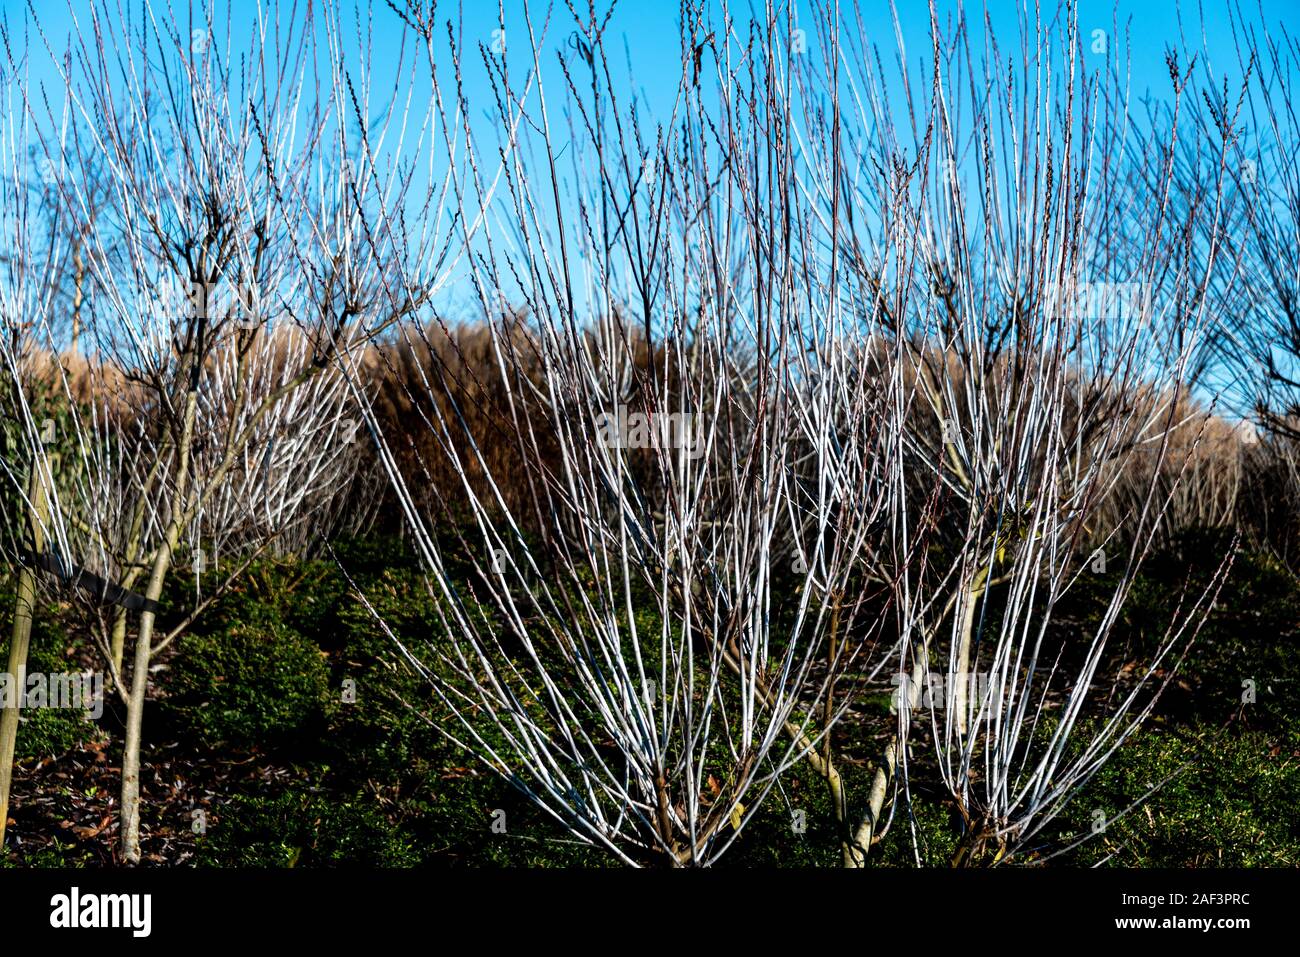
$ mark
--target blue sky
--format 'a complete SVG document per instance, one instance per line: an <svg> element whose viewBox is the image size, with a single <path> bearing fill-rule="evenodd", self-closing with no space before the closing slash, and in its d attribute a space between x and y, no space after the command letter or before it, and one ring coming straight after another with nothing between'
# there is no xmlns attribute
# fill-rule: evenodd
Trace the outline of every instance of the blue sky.
<svg viewBox="0 0 1300 957"><path fill-rule="evenodd" d="M1171 46L1200 51L1217 76L1236 83L1240 69L1230 30L1228 0L1081 0L1077 8L1087 56L1105 59L1092 51L1096 30L1105 31L1107 54L1129 67L1135 102L1148 92L1163 99L1171 87L1164 55ZM552 111L559 112L564 86L558 59L577 57L571 41L576 24L564 3L482 2L456 3L443 0L437 7L440 71L447 69L445 23L450 20L464 50L464 81L478 136L485 145L501 132L487 115L495 110L491 89L478 46L503 48L514 81L518 83L533 65L528 24L541 36L543 79ZM668 114L680 75L677 3L625 0L614 4L606 36L616 81L641 100L648 127ZM345 25L358 16L372 27L374 64L380 73L413 53L409 34L385 3L360 2L342 9ZM993 37L1004 52L1017 48L1022 5L1000 1L964 5L978 50L987 13ZM897 14L913 77L929 51L929 7L919 0L898 0ZM251 0L214 0L218 35L228 27L240 48L259 10L274 13L276 4ZM85 21L86 0L37 0L34 5L47 38L58 49L69 31L75 15ZM895 55L893 8L881 0L863 0L861 20L867 42L877 44L886 63ZM1300 23L1296 0L1251 0L1242 6L1245 18L1268 29L1285 22L1294 32ZM17 37L30 13L26 0L0 0L0 9ZM32 48L31 77L50 83L56 77L42 48ZM173 0L171 7L181 18L202 21L204 4ZM954 0L936 0L941 23L963 8ZM818 18L807 0L800 0L797 10L800 22L812 25ZM139 11L146 0L107 0L114 9ZM840 6L846 30L857 31L853 7ZM732 6L733 18L744 21L752 7L737 3ZM302 11L303 0L285 0L278 9ZM815 31L809 30L810 53L817 54ZM151 0L155 10L169 10L166 0ZM721 9L720 3L710 0L714 12ZM418 93L414 112L421 112Z"/></svg>
<svg viewBox="0 0 1300 957"><path fill-rule="evenodd" d="M1105 30L1111 53L1131 57L1134 91L1150 90L1162 95L1169 87L1164 55L1171 43L1206 49L1211 63L1231 75L1238 69L1228 24L1228 0L1081 0L1078 5L1081 30L1091 39L1094 30ZM569 42L575 23L564 4L520 1L451 3L445 0L437 5L438 22L455 22L466 46L499 43L503 26L507 59L518 76L530 65L527 22L540 32L551 14L544 42L547 82L557 81L556 53L573 54ZM679 6L670 0L625 0L615 3L608 34L626 45L632 81L647 104L657 112L668 105L674 89L680 57L677 26ZM403 28L383 2L370 5L362 0L355 8L374 20L376 61L382 64L396 60ZM978 32L986 8L997 40L1007 49L1015 43L1019 3L993 0L987 4L966 3L964 8ZM897 7L903 38L914 58L926 52L929 24L928 5L920 0L899 0ZM33 4L50 40L57 45L71 28L74 10L84 15L85 0L38 0ZM883 0L864 0L861 10L866 36L891 56L894 42L891 5ZM1300 24L1297 0L1247 0L1243 7L1248 18L1269 27L1281 23ZM255 0L217 0L218 20L224 21L228 6L235 32L241 20L250 25L259 5ZM476 56L467 63L465 78L470 99L489 103L486 72ZM14 28L30 15L27 0L0 0L0 11ZM954 0L937 0L940 19L945 20L961 6ZM170 6L182 15L190 9L199 18L202 5L177 1ZM815 19L807 0L799 0L796 9L805 23ZM36 77L51 76L38 56L33 65ZM734 3L733 17L747 16L750 7ZM115 3L138 8L143 0L110 0ZM167 10L166 0L153 0L155 7ZM276 3L263 0L263 9L275 9ZM280 9L287 11L295 5L285 0ZM852 8L840 7L847 22Z"/></svg>

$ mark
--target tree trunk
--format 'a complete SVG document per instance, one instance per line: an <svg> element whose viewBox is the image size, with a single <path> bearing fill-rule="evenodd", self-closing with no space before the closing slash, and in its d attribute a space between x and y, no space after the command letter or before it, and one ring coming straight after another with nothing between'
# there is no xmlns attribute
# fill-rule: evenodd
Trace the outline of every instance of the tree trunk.
<svg viewBox="0 0 1300 957"><path fill-rule="evenodd" d="M84 261L82 240L77 238L74 248L74 291L70 343L70 353L74 358L77 353L82 326L82 310L84 299L84 283L86 270Z"/></svg>
<svg viewBox="0 0 1300 957"><path fill-rule="evenodd" d="M186 510L191 449L198 393L193 389L188 393L178 451L174 493L165 541L158 548L145 594L150 603L141 613L135 648L131 688L127 704L127 724L122 763L121 822L122 855L125 861L134 864L139 863L140 759L143 713L147 692L156 610L180 538Z"/></svg>
<svg viewBox="0 0 1300 957"><path fill-rule="evenodd" d="M114 610L114 618L110 648L113 665L119 675L121 674L124 660L125 641L127 625L127 612L125 608L119 607Z"/></svg>
<svg viewBox="0 0 1300 957"><path fill-rule="evenodd" d="M36 601L36 571L31 565L24 565L20 571L7 669L12 695L0 715L0 852L3 848L8 817L16 740L25 685L30 636ZM48 502L45 482L40 479L40 456L33 460L28 495L31 504L30 541L34 556L45 550L44 525L48 517ZM51 462L50 475L54 472Z"/></svg>
<svg viewBox="0 0 1300 957"><path fill-rule="evenodd" d="M947 703L953 708L958 736L963 742L968 735L971 711L969 684L975 609L984 593L984 585L988 578L988 572L982 569L977 572L967 595L960 628L956 672L950 679L953 690L952 701Z"/></svg>
<svg viewBox="0 0 1300 957"><path fill-rule="evenodd" d="M135 864L140 862L139 825L140 787L140 760L143 712L147 693L151 648L156 612L148 608L142 612L136 641L131 686L127 706L126 736L122 762L121 811L122 853L127 862ZM172 547L169 534L169 544L159 550L149 582L145 597L156 604L160 597L167 572L170 566Z"/></svg>
<svg viewBox="0 0 1300 957"><path fill-rule="evenodd" d="M906 713L900 716L900 725L885 749L881 764L877 767L868 796L868 806L853 836L849 851L845 856L845 867L864 867L870 846L878 833L886 797L898 763L906 746L906 725L911 719L911 714L919 706L922 683L925 679L925 668L928 652L928 641L913 663L906 689Z"/></svg>

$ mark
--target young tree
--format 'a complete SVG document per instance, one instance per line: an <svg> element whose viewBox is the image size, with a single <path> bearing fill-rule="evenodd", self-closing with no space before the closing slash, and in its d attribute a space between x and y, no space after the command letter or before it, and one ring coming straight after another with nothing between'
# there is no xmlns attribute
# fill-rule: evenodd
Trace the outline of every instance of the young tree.
<svg viewBox="0 0 1300 957"><path fill-rule="evenodd" d="M201 594L186 615L169 612L171 631L158 630L166 581L185 560L196 575L228 549L235 576L258 551L289 531L301 539L333 514L328 505L355 467L356 424L337 358L375 278L378 249L366 240L367 210L358 200L356 165L346 125L366 118L335 57L341 26L332 6L284 15L252 10L243 22L213 5L191 21L146 6L126 13L98 2L76 11L66 58L43 33L43 43L67 93L69 113L56 117L33 89L22 90L24 108L44 152L58 164L62 204L87 223L100 194L86 178L92 168L109 170L108 208L92 212L114 228L86 231L91 309L82 337L94 350L87 363L94 417L83 425L85 443L114 448L110 487L86 523L87 552L64 552L63 565L92 569L122 596L103 647L107 667L127 706L121 801L123 857L132 863L140 859L140 762L144 709L152 662L215 596ZM131 635L129 611L139 612Z"/></svg>
<svg viewBox="0 0 1300 957"><path fill-rule="evenodd" d="M0 462L6 493L0 497L0 519L5 527L0 547L18 569L15 607L9 643L3 709L0 713L0 848L6 832L13 765L32 625L36 612L39 585L33 557L44 550L59 503L51 501L57 463L53 422L46 394L38 394L44 357L40 353L40 334L51 325L54 308L53 288L46 277L62 268L68 250L59 233L42 231L48 211L48 183L34 183L28 160L31 132L23 114L17 87L23 78L12 59L3 71L0 112L0 236L7 251L0 261L0 389L4 403L0 431Z"/></svg>

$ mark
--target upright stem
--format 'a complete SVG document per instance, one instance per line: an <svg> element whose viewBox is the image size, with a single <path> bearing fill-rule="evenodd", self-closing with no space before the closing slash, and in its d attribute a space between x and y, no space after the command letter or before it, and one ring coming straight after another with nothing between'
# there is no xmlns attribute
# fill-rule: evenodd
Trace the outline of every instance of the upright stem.
<svg viewBox="0 0 1300 957"><path fill-rule="evenodd" d="M123 755L121 801L123 856L128 863L138 863L140 859L139 836L140 753L141 749L143 711L147 692L151 645L156 613L150 609L141 613L140 625L136 640L131 687L127 705L126 737ZM176 536L169 529L167 545L158 551L146 592L146 597L156 603L160 596L170 564Z"/></svg>
<svg viewBox="0 0 1300 957"><path fill-rule="evenodd" d="M122 853L125 861L139 864L140 758L143 712L146 698L157 602L160 598L185 519L190 455L198 394L192 388L187 397L177 464L173 502L165 540L156 553L145 594L150 603L141 614L135 649L131 688L127 706L126 736L122 764L121 813Z"/></svg>
<svg viewBox="0 0 1300 957"><path fill-rule="evenodd" d="M912 666L908 679L903 713L882 757L881 764L877 767L868 796L868 804L851 842L851 853L846 854L845 866L863 867L872 842L878 838L885 803L898 763L902 760L907 743L907 733L911 717L920 704L920 695L929 662L931 633L923 630L920 648L915 650ZM954 592L936 623L936 627L946 618L961 592Z"/></svg>
<svg viewBox="0 0 1300 957"><path fill-rule="evenodd" d="M82 326L82 310L84 299L84 285L86 272L82 241L80 237L75 241L74 250L74 290L70 345L70 353L75 357L78 347Z"/></svg>
<svg viewBox="0 0 1300 957"><path fill-rule="evenodd" d="M853 852L849 835L847 795L842 778L833 763L832 730L834 715L835 677L838 664L840 614L841 610L840 595L835 595L828 644L828 667L829 673L823 719L824 746L821 772L826 782L834 811L837 825L841 835L842 854L844 866L852 866Z"/></svg>
<svg viewBox="0 0 1300 957"><path fill-rule="evenodd" d="M988 575L987 569L979 569L966 596L959 635L956 674L952 676L954 716L959 737L964 740L968 734L970 714L969 692L970 662L972 647L975 609L983 594Z"/></svg>
<svg viewBox="0 0 1300 957"><path fill-rule="evenodd" d="M119 607L114 610L114 618L111 639L111 655L114 668L120 675L123 665L127 624L127 612L125 608Z"/></svg>
<svg viewBox="0 0 1300 957"><path fill-rule="evenodd" d="M878 834L886 797L906 744L906 726L919 703L921 686L925 679L928 644L915 658L906 688L905 712L900 717L899 727L885 748L881 763L876 769L868 796L868 804L845 857L845 867L864 867L871 844Z"/></svg>
<svg viewBox="0 0 1300 957"><path fill-rule="evenodd" d="M133 587L139 572L142 531L149 500L158 473L162 467L163 456L168 452L164 445L163 454L151 469L135 508L125 554L127 571L122 583L125 588ZM118 608L115 613L110 650L114 667L118 674L122 673L128 620L125 608Z"/></svg>
<svg viewBox="0 0 1300 957"><path fill-rule="evenodd" d="M4 845L12 781L13 765L21 706L25 688L27 663L36 596L35 569L30 563L20 569L7 671L10 694L0 715L0 850ZM27 500L31 503L30 522L30 538L33 554L39 554L45 547L44 527L48 517L48 502L45 482L41 475L41 459L39 455L33 460Z"/></svg>

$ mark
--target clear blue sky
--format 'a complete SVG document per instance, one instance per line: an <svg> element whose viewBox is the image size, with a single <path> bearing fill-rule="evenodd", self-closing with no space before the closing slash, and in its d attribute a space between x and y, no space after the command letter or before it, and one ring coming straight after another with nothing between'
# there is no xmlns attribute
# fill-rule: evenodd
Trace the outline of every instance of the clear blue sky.
<svg viewBox="0 0 1300 957"><path fill-rule="evenodd" d="M1131 57L1135 90L1165 93L1169 84L1163 55L1170 44L1205 45L1211 62L1220 70L1236 72L1236 59L1228 27L1228 0L1080 0L1080 26L1088 38L1096 28L1107 31L1111 52ZM455 22L466 46L493 44L504 24L507 58L517 76L531 65L526 33L529 19L540 33L551 13L544 40L546 81L557 81L556 54L574 55L568 41L575 25L564 3L506 1L457 3L444 0L437 7L438 22ZM677 26L678 5L670 0L624 0L615 4L608 34L626 44L631 78L646 101L656 111L666 106L674 88L680 57ZM982 30L983 11L987 8L995 35L1004 49L1015 46L1018 4L1005 0L990 0L989 4L965 3L974 30ZM374 17L376 61L382 64L396 59L402 25L382 1L372 4L359 0L356 8ZM925 54L929 23L928 6L921 0L898 0L898 13L904 40L915 57ZM85 11L85 0L35 0L33 6L55 46L71 27L70 10ZM1245 0L1246 16L1267 26L1288 22L1293 32L1300 23L1300 4L1295 0ZM862 11L866 35L891 56L894 42L890 5L882 0L863 0ZM217 0L218 20L225 21L228 6L235 33L241 20L250 25L260 4L254 0ZM467 63L466 80L469 97L489 105L485 69L476 55ZM0 0L0 13L16 28L29 14L27 0ZM957 0L937 0L941 21L958 9ZM806 0L798 0L797 9L803 22L815 19ZM112 4L139 9L144 0L110 0ZM49 72L37 56L33 75L48 78ZM172 8L182 14L192 8L181 0L174 0ZM744 17L750 8L736 2L732 15ZM845 21L851 21L851 6L841 5ZM262 0L262 9L275 9L275 0ZM157 9L167 9L166 0L152 0ZM279 6L286 12L296 4L286 0ZM192 5L198 20L202 3Z"/></svg>
<svg viewBox="0 0 1300 957"><path fill-rule="evenodd" d="M1095 30L1104 30L1109 54L1130 65L1133 93L1138 101L1147 90L1162 99L1170 91L1165 55L1170 46L1201 50L1217 76L1239 81L1239 65L1229 25L1227 0L1080 0L1079 21L1087 50ZM437 6L439 52L446 52L446 20L454 22L459 44L469 52L464 61L466 90L482 146L502 132L487 116L495 107L478 45L500 48L504 27L505 55L515 82L533 66L528 24L540 35L544 81L553 112L562 101L563 84L557 56L577 57L571 42L575 24L564 3L480 2L457 3L444 0ZM614 5L606 36L618 83L626 81L643 104L643 118L660 121L669 110L681 72L676 1L624 0ZM345 24L358 12L373 23L374 61L381 72L412 52L408 33L386 3L361 0L343 9ZM995 40L1005 53L1018 47L1019 4L993 0L986 5L965 3L976 50L981 44L986 8ZM898 16L913 75L929 52L929 8L919 0L898 0ZM214 0L218 36L229 20L236 47L241 47L259 10L275 11L275 0ZM34 0L46 36L57 49L62 45L75 15L85 21L86 0ZM895 48L892 10L885 0L862 0L861 16L867 41L879 44L882 58L891 62ZM1300 0L1243 0L1243 15L1268 30L1284 22L1294 33L1300 25ZM0 10L17 37L30 13L26 0L0 0ZM34 43L31 76L50 82L54 77L44 50ZM204 4L172 0L177 15L202 21ZM941 23L961 8L955 0L936 0ZM146 0L108 0L115 9L140 11ZM798 19L807 24L817 21L808 0L799 0ZM857 30L852 6L840 6L846 30ZM737 2L732 8L733 18L746 20L752 8ZM279 9L302 11L305 0L284 0ZM816 54L816 31L808 30L811 52ZM155 9L166 10L166 0L152 0ZM586 0L575 0L582 11Z"/></svg>

